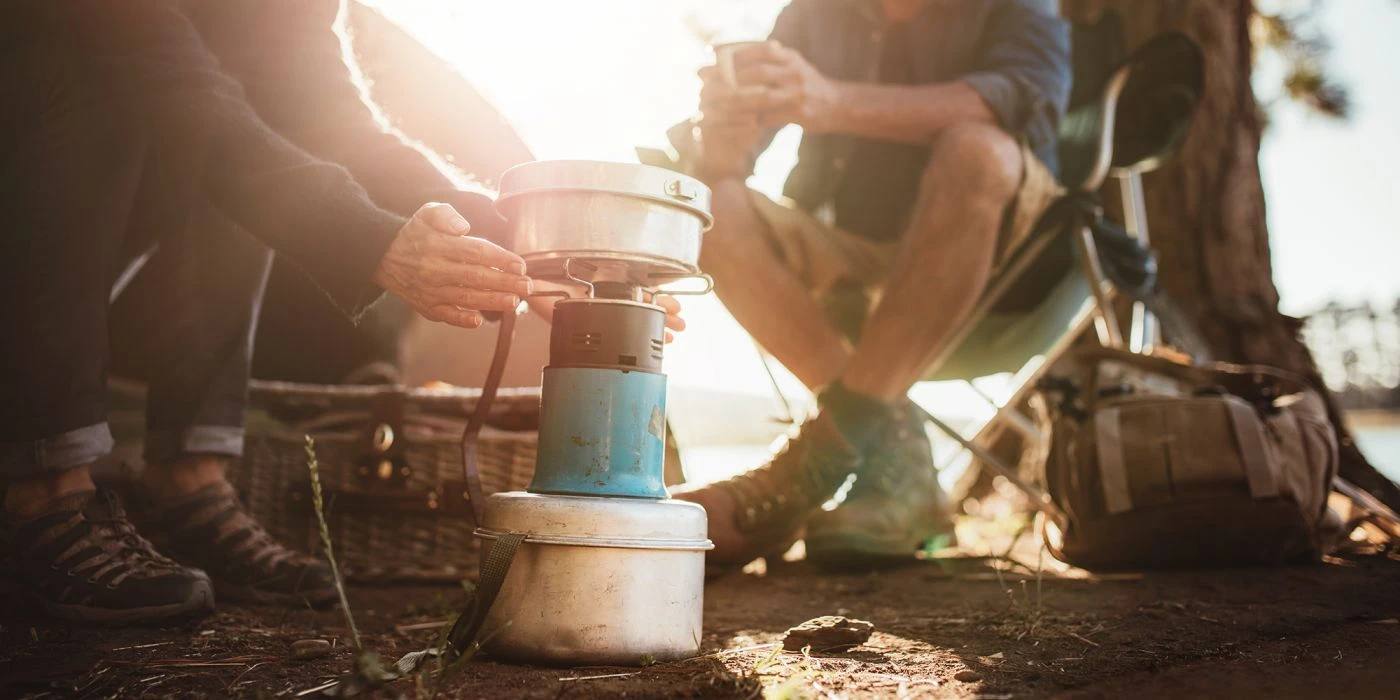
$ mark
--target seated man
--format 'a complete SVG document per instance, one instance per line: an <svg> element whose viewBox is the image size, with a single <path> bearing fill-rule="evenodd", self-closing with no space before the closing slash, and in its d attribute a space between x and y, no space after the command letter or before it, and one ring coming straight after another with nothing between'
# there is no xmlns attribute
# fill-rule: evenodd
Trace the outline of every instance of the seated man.
<svg viewBox="0 0 1400 700"><path fill-rule="evenodd" d="M468 328L481 326L484 312L510 312L532 289L522 259L483 237L503 234L488 197L456 190L422 155L379 128L354 85L332 28L340 1L223 3L156 0L122 3L70 1L6 4L0 12L0 208L7 216L0 242L0 286L9 301L0 312L7 339L0 348L0 566L50 613L84 621L141 622L208 612L214 599L325 603L336 596L326 565L277 544L241 507L223 473L241 451L251 337L273 249L298 263L352 319L388 289L428 318ZM160 552L140 536L111 499L96 498L88 467L113 447L104 411L110 320L115 321L111 345L138 358L149 385L144 486L152 517L141 531L160 541ZM128 253L146 250L155 241L160 247L118 303L135 306L121 318L109 310L109 290Z"/></svg>
<svg viewBox="0 0 1400 700"><path fill-rule="evenodd" d="M769 41L738 50L732 86L715 66L704 69L695 171L714 191L715 226L706 236L701 266L716 277L719 298L758 341L818 395L819 412L771 462L746 474L678 496L703 504L710 514L711 562L737 564L785 550L805 525L808 557L821 563L849 564L875 557L906 557L951 529L951 514L937 482L922 421L905 396L972 309L998 262L1024 237L1057 193L1055 134L1070 88L1068 28L1047 0L794 0L780 15ZM745 188L755 158L780 126L791 123L804 128L798 163L785 184L788 201L776 202ZM829 317L854 292L870 291L874 303L857 302L864 322L842 323ZM843 504L832 512L812 512L854 474L857 479Z"/></svg>

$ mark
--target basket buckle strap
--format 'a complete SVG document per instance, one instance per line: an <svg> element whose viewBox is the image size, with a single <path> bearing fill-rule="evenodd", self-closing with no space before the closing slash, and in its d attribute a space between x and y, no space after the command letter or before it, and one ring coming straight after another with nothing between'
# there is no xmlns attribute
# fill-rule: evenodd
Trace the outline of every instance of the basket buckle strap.
<svg viewBox="0 0 1400 700"><path fill-rule="evenodd" d="M1095 415L1096 443L1101 483L1107 515L1116 515L1132 509L1132 501L1128 481L1121 431L1120 411L1116 406L1098 410Z"/></svg>
<svg viewBox="0 0 1400 700"><path fill-rule="evenodd" d="M1279 496L1279 489L1275 473L1269 464L1268 452L1259 417L1253 406L1242 400L1234 397L1226 397L1225 401L1230 422L1237 441L1241 460L1251 495L1255 499L1273 498Z"/></svg>
<svg viewBox="0 0 1400 700"><path fill-rule="evenodd" d="M482 627L509 572L516 553L526 537L525 533L512 532L501 535L491 543L479 574L478 586L470 601L454 623L446 638L446 650L449 658L455 659L478 648L482 642L478 638Z"/></svg>

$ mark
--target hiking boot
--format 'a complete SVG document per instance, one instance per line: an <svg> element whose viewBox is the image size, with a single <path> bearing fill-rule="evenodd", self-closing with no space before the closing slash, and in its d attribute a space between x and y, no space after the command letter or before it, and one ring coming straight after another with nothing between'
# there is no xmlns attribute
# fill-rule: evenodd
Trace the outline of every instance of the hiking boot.
<svg viewBox="0 0 1400 700"><path fill-rule="evenodd" d="M148 514L149 524L142 522L153 541L176 560L208 571L220 600L245 603L270 603L319 606L330 604L338 597L332 572L326 563L294 551L275 540L244 508L231 485L222 481L203 488L183 498L151 508Z"/></svg>
<svg viewBox="0 0 1400 700"><path fill-rule="evenodd" d="M201 571L185 568L157 552L150 543L138 534L113 494L104 490L71 498L63 508L7 530L4 537L5 568L10 570L19 586L35 599L53 616L78 622L142 624L205 616L214 610L214 594L208 577Z"/></svg>
<svg viewBox="0 0 1400 700"><path fill-rule="evenodd" d="M845 500L835 510L814 512L808 520L805 542L808 561L827 568L864 568L910 562L917 551L927 548L939 548L955 544L953 509L938 481L930 444L925 431L922 411L910 402L900 409L899 419L867 455Z"/></svg>
<svg viewBox="0 0 1400 700"><path fill-rule="evenodd" d="M780 555L797 539L809 512L831 497L860 463L859 453L840 433L829 415L824 411L803 425L798 435L790 440L767 464L733 478L676 494L676 498L697 503L705 507L709 518L709 536L716 546L707 556L708 563L714 565L742 565L758 557Z"/></svg>

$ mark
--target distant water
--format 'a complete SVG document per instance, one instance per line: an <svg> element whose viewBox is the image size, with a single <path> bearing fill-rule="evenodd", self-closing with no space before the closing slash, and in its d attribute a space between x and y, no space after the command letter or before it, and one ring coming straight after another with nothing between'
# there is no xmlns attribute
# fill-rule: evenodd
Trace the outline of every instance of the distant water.
<svg viewBox="0 0 1400 700"><path fill-rule="evenodd" d="M719 480L758 466L764 462L769 453L767 446L748 444L744 445L721 445L687 448L683 450L683 458L688 476L691 480L703 483ZM1394 481L1400 482L1400 425L1369 425L1356 427L1356 437L1362 450L1379 471Z"/></svg>
<svg viewBox="0 0 1400 700"><path fill-rule="evenodd" d="M1400 482L1400 424L1390 426L1360 426L1355 429L1357 441L1363 452L1376 468L1393 481Z"/></svg>

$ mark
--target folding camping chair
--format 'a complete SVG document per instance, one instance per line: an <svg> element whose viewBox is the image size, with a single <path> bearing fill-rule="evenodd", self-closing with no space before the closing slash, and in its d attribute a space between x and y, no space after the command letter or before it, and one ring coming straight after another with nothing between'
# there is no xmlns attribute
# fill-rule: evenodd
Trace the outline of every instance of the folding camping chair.
<svg viewBox="0 0 1400 700"><path fill-rule="evenodd" d="M1043 375L1092 324L1102 345L1146 352L1159 342L1158 323L1142 305L1135 302L1126 335L1115 311L1118 294L1103 272L1095 235L1081 206L1055 206L994 276L975 308L925 375L924 381L964 381L992 410L990 418L956 428L924 406L933 425L963 447L939 467L943 468L970 452L981 462L1036 497L1042 510L1054 510L1042 491L1017 479L1015 468L991 452L992 442L1007 428L1022 434L1031 444L1042 445L1048 439L1019 408ZM1062 181L1068 189L1063 201L1092 202L1108 176L1119 180L1127 231L1146 246L1148 231L1141 175L1161 165L1185 136L1193 107L1201 94L1202 58L1198 47L1186 37L1175 33L1160 35L1121 62L1103 58L1122 54L1121 25L1112 14L1097 24L1074 27L1074 94L1061 130ZM973 379L1000 374L1012 374L1009 389L996 398L976 389Z"/></svg>

